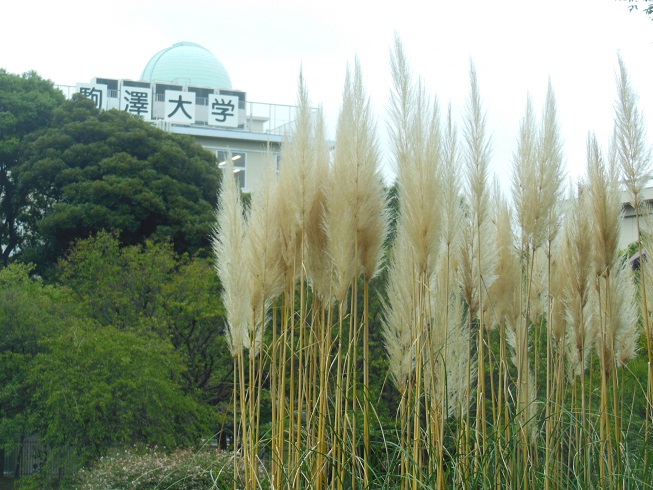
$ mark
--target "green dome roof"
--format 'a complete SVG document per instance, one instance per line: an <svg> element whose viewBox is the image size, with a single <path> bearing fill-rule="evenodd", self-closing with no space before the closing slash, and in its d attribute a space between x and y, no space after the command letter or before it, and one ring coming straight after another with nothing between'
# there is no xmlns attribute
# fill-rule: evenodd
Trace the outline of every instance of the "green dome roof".
<svg viewBox="0 0 653 490"><path fill-rule="evenodd" d="M231 89L231 81L228 73L223 65L213 54L203 47L197 44L189 42L181 42L160 51L152 57L146 66L141 77L142 80L152 82L164 82L204 87L227 89Z"/></svg>

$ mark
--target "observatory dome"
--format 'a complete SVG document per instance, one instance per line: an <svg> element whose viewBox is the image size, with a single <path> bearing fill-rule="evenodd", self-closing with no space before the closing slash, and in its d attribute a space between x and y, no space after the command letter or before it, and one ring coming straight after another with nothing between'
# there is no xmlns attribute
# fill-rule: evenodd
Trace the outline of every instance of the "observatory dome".
<svg viewBox="0 0 653 490"><path fill-rule="evenodd" d="M141 76L142 80L152 82L162 82L220 89L231 89L231 81L228 73L223 64L207 49L197 44L190 42L181 42L175 44L171 47L163 49L154 55L147 64Z"/></svg>

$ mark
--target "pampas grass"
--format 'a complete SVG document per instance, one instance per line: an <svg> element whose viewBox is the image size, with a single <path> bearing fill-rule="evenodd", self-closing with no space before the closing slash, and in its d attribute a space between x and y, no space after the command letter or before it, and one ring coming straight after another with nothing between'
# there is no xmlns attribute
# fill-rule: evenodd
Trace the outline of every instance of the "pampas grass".
<svg viewBox="0 0 653 490"><path fill-rule="evenodd" d="M396 244L390 277L395 278L403 294L397 297L389 296L390 310L398 309L399 315L389 313L390 317L410 316L409 323L403 319L390 323L387 329L400 328L405 330L397 334L387 334L386 338L404 339L404 345L398 349L391 346L391 352L405 352L408 345L414 370L407 378L402 397L403 410L413 418L402 416L400 428L402 440L412 440L410 473L413 479L413 489L417 486L419 469L422 465L422 455L428 440L442 459L441 426L443 422L444 400L435 398L438 393L443 394L443 388L436 385L446 383L436 358L446 353L446 324L440 323L441 328L436 332L430 289L441 244L442 207L438 198L441 194L442 183L439 176L441 163L441 138L438 105L430 103L419 83L415 84L410 80L408 64L401 45L397 40L391 59L394 84L394 93L392 105L392 131L395 150L399 204ZM430 410L434 420L422 427L423 410ZM408 461L404 459L402 469L408 473ZM404 365L406 360L396 359L393 364ZM448 304L449 298L445 296L444 301ZM395 375L395 380L404 382Z"/></svg>
<svg viewBox="0 0 653 490"><path fill-rule="evenodd" d="M632 358L637 359L643 316L649 357L651 308L645 300L645 284L653 281L650 264L641 255L642 272L636 277L618 256L620 215L619 178L623 175L639 216L646 214L640 197L650 170L640 116L621 59L615 137L606 154L596 137L588 137L587 178L563 200L563 153L552 83L540 117L528 97L515 148L510 200L489 176L490 144L475 66L471 63L469 96L460 136L450 107L442 112L439 103L412 74L401 41L396 38L390 61L393 84L389 108L391 151L397 175L396 229L388 241L389 205L380 170L380 144L358 59L347 69L334 145L327 142L322 111L310 109L307 87L300 75L296 124L283 147L279 176L268 161L267 186L252 197L251 209L245 215L229 165L225 171L213 245L227 312L227 334L234 359L234 412L246 488L259 488L260 464L268 466L272 488L499 488L503 486L569 488L642 486L650 451L644 443L641 458L629 449L637 437L636 397L648 397L644 421L650 422L651 369L646 385L629 403L626 390ZM398 404L394 429L380 424L376 409L383 398L394 398ZM373 372L370 350L375 338L385 345L387 372ZM270 433L264 430L261 405L268 389L271 402ZM382 320L373 320L369 307L378 294L382 299ZM372 400L370 386L387 376L380 399ZM380 270L385 281L383 295L371 287Z"/></svg>
<svg viewBox="0 0 653 490"><path fill-rule="evenodd" d="M346 359L338 357L338 379L342 381L343 370L347 381L346 391L350 395L342 408L346 417L352 420L351 435L342 434L342 440L349 438L355 444L357 428L359 424L357 413L359 407L363 408L364 453L369 455L369 399L365 389L359 393L359 378L356 367L359 356L360 330L363 334L363 387L369 386L369 282L377 272L380 263L387 231L386 195L381 175L375 124L372 119L370 105L364 90L360 64L355 60L353 75L348 68L343 95L343 101L337 129L337 138L327 200L327 220L328 250L332 261L335 297L339 304L339 346L347 346ZM349 292L351 297L350 308L349 340L343 345L343 323L346 310L346 297ZM364 291L362 324L359 323L358 290L358 278L362 274ZM363 481L366 486L369 480L368 467L363 465Z"/></svg>
<svg viewBox="0 0 653 490"><path fill-rule="evenodd" d="M245 225L243 221L243 209L239 191L235 182L230 179L223 179L218 208L216 215L218 225L214 231L213 246L217 273L223 285L223 301L226 311L228 327L228 340L231 353L235 356L248 346L247 336L249 315L247 308L247 301L241 301L242 297L249 298L249 280L247 273L246 261L244 244L245 240ZM233 163L229 157L224 169L228 176L233 171Z"/></svg>
<svg viewBox="0 0 653 490"><path fill-rule="evenodd" d="M243 209L239 191L233 178L233 162L229 154L225 168L228 178L223 179L217 216L217 225L213 238L213 249L216 261L216 269L223 286L223 303L225 307L227 320L227 339L230 351L234 359L234 388L238 393L238 397L234 396L234 427L237 426L236 414L240 413L241 440L245 459L245 480L251 483L256 480L255 469L257 462L250 459L251 436L248 432L246 402L247 396L245 384L245 349L250 347L250 323L251 317L249 313L250 282L247 273L247 259L245 251L245 224L243 220ZM235 409L237 398L239 402L239 410Z"/></svg>
<svg viewBox="0 0 653 490"><path fill-rule="evenodd" d="M618 55L619 71L617 78L618 99L615 105L615 147L623 179L626 185L635 213L638 252L640 257L644 257L645 249L643 245L641 219L650 214L649 206L642 200L642 193L645 187L650 181L652 176L653 150L646 142L646 129L636 104L637 97L631 85L623 59ZM646 443L649 437L649 424L653 422L653 330L648 313L649 308L648 304L647 285L651 284L647 279L646 274L641 274L641 310L644 321L649 372L647 394L649 415L646 419Z"/></svg>

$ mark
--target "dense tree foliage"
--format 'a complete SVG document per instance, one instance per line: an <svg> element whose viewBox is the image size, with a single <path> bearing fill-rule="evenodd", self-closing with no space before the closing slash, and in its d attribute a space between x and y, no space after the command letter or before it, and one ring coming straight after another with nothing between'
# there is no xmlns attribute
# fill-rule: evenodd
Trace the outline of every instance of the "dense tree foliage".
<svg viewBox="0 0 653 490"><path fill-rule="evenodd" d="M63 455L71 450L77 460L83 463L106 453L107 449L115 447L127 447L137 443L174 447L194 444L213 433L211 410L183 392L181 376L183 365L170 344L157 336L126 332L110 326L99 328L91 321L85 321L48 340L47 350L35 358L29 370L27 381L32 393L32 406L31 427L49 447Z"/></svg>
<svg viewBox="0 0 653 490"><path fill-rule="evenodd" d="M189 137L165 133L136 117L121 111L98 111L90 100L78 95L66 102L63 94L50 83L32 72L19 77L0 69L0 259L5 266L13 256L35 263L40 271L51 269L75 240L89 237L103 229L115 231L124 245L142 243L147 239L173 242L176 251L194 253L208 248L220 171L216 168L214 156Z"/></svg>
<svg viewBox="0 0 653 490"><path fill-rule="evenodd" d="M31 392L28 388L27 380L29 371L36 356L44 351L43 340L47 337L57 336L68 324L76 319L75 308L65 290L51 286L29 279L30 266L15 264L0 271L0 441L5 448L14 449L19 446L23 438L31 432L29 420L31 409Z"/></svg>
<svg viewBox="0 0 653 490"><path fill-rule="evenodd" d="M189 138L166 133L131 115L116 110L100 112L86 98L74 98L60 106L55 112L51 127L32 138L25 150L25 158L16 172L19 193L24 203L21 222L23 231L22 256L39 264L50 263L60 257L75 240L88 237L103 229L116 231L122 243L128 245L142 243L148 238L158 241L171 240L178 252L193 252L208 246L219 175L213 155Z"/></svg>
<svg viewBox="0 0 653 490"><path fill-rule="evenodd" d="M15 171L23 157L25 141L26 137L35 131L48 126L52 121L54 109L64 101L64 95L53 87L52 83L41 78L34 71L21 76L8 74L4 69L0 69L0 259L4 265L19 244L19 229L18 216L22 208L22 204L16 195L16 186Z"/></svg>
<svg viewBox="0 0 653 490"><path fill-rule="evenodd" d="M175 447L193 444L216 433L215 411L196 396L199 391L188 383L189 368L184 352L176 348L171 338L146 326L133 314L134 323L128 327L100 321L74 290L62 285L45 285L42 280L30 277L30 266L13 264L0 271L0 446L9 450L17 450L26 436L36 433L51 450L50 459L64 455L81 464L104 454L108 449L140 443ZM104 294L108 290L99 288L95 294Z"/></svg>
<svg viewBox="0 0 653 490"><path fill-rule="evenodd" d="M229 378L231 363L217 362L222 356L229 356L223 334L224 313L220 296L220 285L211 263L205 259L190 259L186 256L178 258L169 244L155 244L150 241L143 245L120 248L118 239L107 233L101 233L96 237L77 243L60 266L59 280L71 288L75 297L87 315L102 325L115 327L123 331L146 335L154 334L170 341L185 367L182 374L186 392L197 394L202 400L215 402L230 397L230 386L224 385L223 378Z"/></svg>

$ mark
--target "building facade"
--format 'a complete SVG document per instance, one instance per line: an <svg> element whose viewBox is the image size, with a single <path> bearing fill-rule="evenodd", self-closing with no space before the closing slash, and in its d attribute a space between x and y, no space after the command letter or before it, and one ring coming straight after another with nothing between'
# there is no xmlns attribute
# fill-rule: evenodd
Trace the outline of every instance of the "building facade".
<svg viewBox="0 0 653 490"><path fill-rule="evenodd" d="M137 115L166 131L192 136L204 147L214 152L219 163L223 165L230 152L242 190L246 192L255 191L262 183L264 165L278 165L281 146L291 129L296 110L295 106L248 101L246 92L232 89L230 76L220 61L210 52L198 44L187 42L180 42L155 54L146 65L139 80L127 80L104 78L94 78L88 83L79 83L74 87L61 87L67 96L80 93L90 98L100 110L118 109Z"/></svg>

